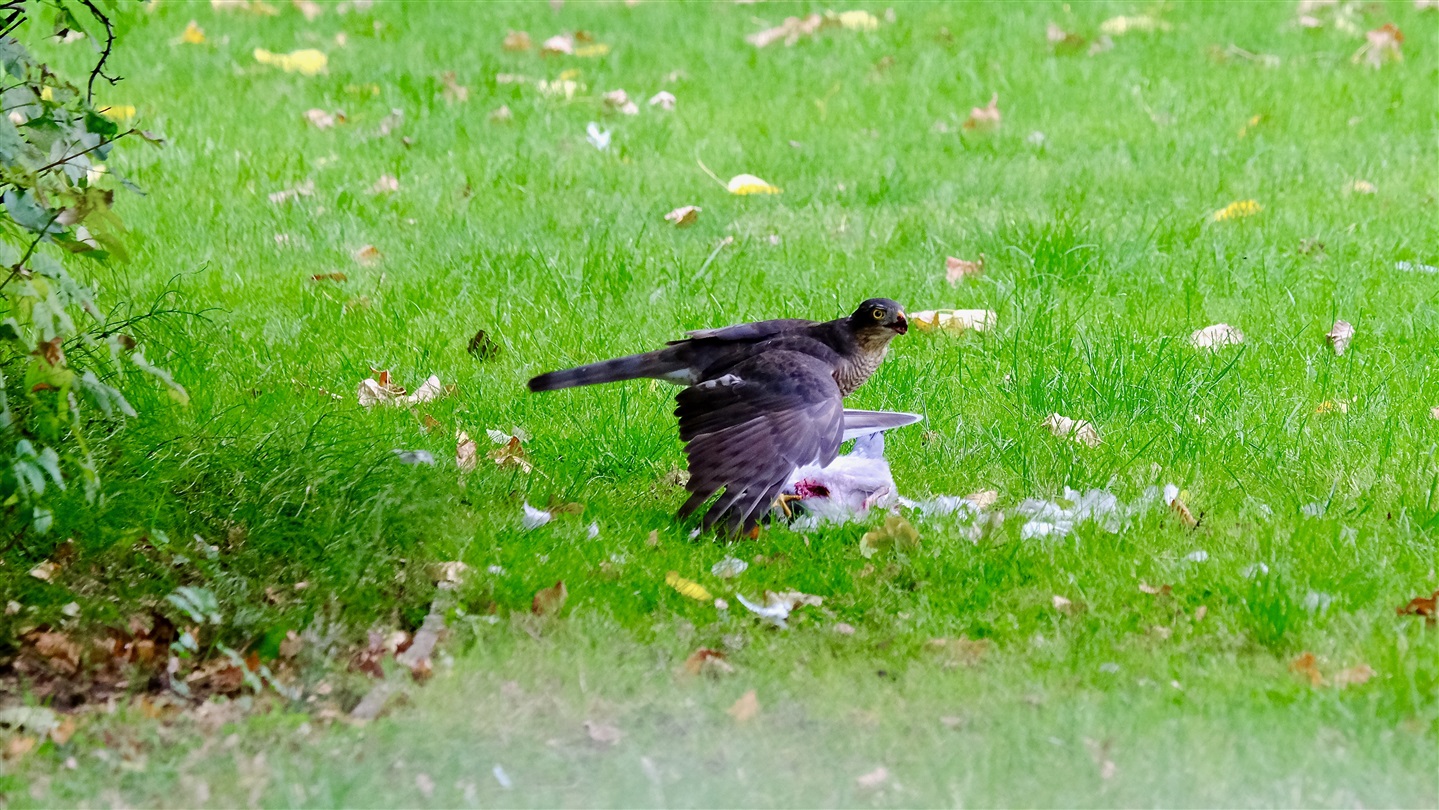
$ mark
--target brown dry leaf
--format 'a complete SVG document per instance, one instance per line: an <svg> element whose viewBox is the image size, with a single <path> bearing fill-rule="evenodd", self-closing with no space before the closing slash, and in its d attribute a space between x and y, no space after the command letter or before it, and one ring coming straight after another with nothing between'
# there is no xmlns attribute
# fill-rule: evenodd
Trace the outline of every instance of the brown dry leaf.
<svg viewBox="0 0 1439 810"><path fill-rule="evenodd" d="M750 721L758 715L761 707L755 690L751 689L742 695L726 712L738 723L745 723Z"/></svg>
<svg viewBox="0 0 1439 810"><path fill-rule="evenodd" d="M303 116L307 121L319 130L325 130L347 121L347 117L343 111L338 110L331 112L318 108L313 108L306 111Z"/></svg>
<svg viewBox="0 0 1439 810"><path fill-rule="evenodd" d="M1198 526L1199 521L1194 516L1188 507L1180 498L1176 497L1170 503L1170 509L1177 514L1184 525L1189 528L1194 528Z"/></svg>
<svg viewBox="0 0 1439 810"><path fill-rule="evenodd" d="M982 253L977 261L968 261L951 256L946 258L946 279L952 286L967 278L980 275L983 271L985 258Z"/></svg>
<svg viewBox="0 0 1439 810"><path fill-rule="evenodd" d="M313 180L308 179L294 187L269 194L268 198L271 203L278 204L283 204L299 197L314 195L315 185Z"/></svg>
<svg viewBox="0 0 1439 810"><path fill-rule="evenodd" d="M466 349L467 353L480 360L487 360L499 353L499 347L484 329L479 329L468 343Z"/></svg>
<svg viewBox="0 0 1439 810"><path fill-rule="evenodd" d="M1193 332L1190 341L1195 348L1215 350L1228 345L1238 345L1243 343L1245 339L1244 334L1237 328L1224 323L1218 323Z"/></svg>
<svg viewBox="0 0 1439 810"><path fill-rule="evenodd" d="M457 429L456 436L456 457L457 465L462 472L471 472L477 467L478 447L476 442L462 429Z"/></svg>
<svg viewBox="0 0 1439 810"><path fill-rule="evenodd" d="M289 660L295 658L304 647L304 638L293 630L286 631L286 638L280 642L278 651L280 658L284 660Z"/></svg>
<svg viewBox="0 0 1439 810"><path fill-rule="evenodd" d="M519 437L511 436L503 446L489 453L489 457L494 460L499 467L514 466L519 468L526 474L532 471L532 465L527 458L521 446Z"/></svg>
<svg viewBox="0 0 1439 810"><path fill-rule="evenodd" d="M1326 339L1333 350L1336 356L1343 356L1351 343L1355 333L1354 327L1346 321L1338 320L1326 335Z"/></svg>
<svg viewBox="0 0 1439 810"><path fill-rule="evenodd" d="M1412 599L1405 605L1397 608L1397 614L1402 615L1415 615L1423 617L1428 624L1435 624L1439 613L1436 609L1436 603L1439 603L1439 589L1428 597L1416 597Z"/></svg>
<svg viewBox="0 0 1439 810"><path fill-rule="evenodd" d="M930 648L944 653L946 657L944 664L947 667L966 666L966 667L978 665L993 647L988 639L970 639L961 637L956 639L938 638L932 639L927 643Z"/></svg>
<svg viewBox="0 0 1439 810"><path fill-rule="evenodd" d="M1310 652L1305 652L1292 660L1289 665L1290 671L1301 675L1308 679L1311 685L1316 687L1324 684L1324 679L1318 665L1316 657Z"/></svg>
<svg viewBox="0 0 1439 810"><path fill-rule="evenodd" d="M38 739L25 735L19 735L10 739L6 744L4 749L3 758L8 761L17 761L28 755L36 747Z"/></svg>
<svg viewBox="0 0 1439 810"><path fill-rule="evenodd" d="M1336 673L1333 677L1333 685L1337 688L1343 688L1361 685L1365 683L1375 675L1375 671L1367 664L1360 664L1353 667L1347 668Z"/></svg>
<svg viewBox="0 0 1439 810"><path fill-rule="evenodd" d="M613 725L587 720L583 725L590 739L600 745L611 746L619 742L623 736L623 732Z"/></svg>
<svg viewBox="0 0 1439 810"><path fill-rule="evenodd" d="M81 660L81 651L79 646L64 633L53 631L36 631L23 636L23 641L58 671L72 675L78 672Z"/></svg>
<svg viewBox="0 0 1439 810"><path fill-rule="evenodd" d="M451 104L467 102L469 97L469 88L458 83L457 74L453 71L445 71L440 77L443 87L441 95L446 102Z"/></svg>
<svg viewBox="0 0 1439 810"><path fill-rule="evenodd" d="M316 274L312 275L310 280L313 282L344 282L348 280L346 274L339 272Z"/></svg>
<svg viewBox="0 0 1439 810"><path fill-rule="evenodd" d="M688 205L672 210L664 216L665 220L672 223L678 228L684 228L694 224L697 220L699 213L703 210L698 206Z"/></svg>
<svg viewBox="0 0 1439 810"><path fill-rule="evenodd" d="M1377 188L1373 183L1361 179L1357 179L1346 186L1346 191L1357 194L1372 195L1377 193Z"/></svg>
<svg viewBox="0 0 1439 810"><path fill-rule="evenodd" d="M726 659L725 654L721 651L709 648L699 648L686 659L683 666L684 673L695 676L706 674L715 676L733 674L736 670Z"/></svg>
<svg viewBox="0 0 1439 810"><path fill-rule="evenodd" d="M59 567L55 562L47 560L34 566L28 573L31 577L47 582L51 582Z"/></svg>
<svg viewBox="0 0 1439 810"><path fill-rule="evenodd" d="M48 733L49 738L57 745L63 746L71 739L77 729L77 723L74 717L69 715L62 715L58 723Z"/></svg>
<svg viewBox="0 0 1439 810"><path fill-rule="evenodd" d="M813 36L826 25L826 16L814 13L803 18L795 17L788 17L781 24L747 36L746 41L758 48L763 48L777 41L783 40L786 46L793 46L802 38Z"/></svg>
<svg viewBox="0 0 1439 810"><path fill-rule="evenodd" d="M394 175L385 174L380 177L368 191L371 194L380 194L393 193L399 191L399 181Z"/></svg>
<svg viewBox="0 0 1439 810"><path fill-rule="evenodd" d="M554 586L537 591L532 602L532 614L543 616L551 616L557 614L562 608L567 598L567 590L563 581L558 581Z"/></svg>
<svg viewBox="0 0 1439 810"><path fill-rule="evenodd" d="M1352 56L1351 61L1356 64L1363 63L1375 69L1381 68L1388 61L1402 61L1403 57L1401 48L1404 38L1400 30L1392 23L1387 23L1379 28L1365 33L1366 43Z"/></svg>
<svg viewBox="0 0 1439 810"><path fill-rule="evenodd" d="M357 263L363 266L372 266L380 261L382 255L379 250L373 245L364 245L352 253L352 259Z"/></svg>
<svg viewBox="0 0 1439 810"><path fill-rule="evenodd" d="M969 116L962 125L963 129L968 132L982 133L996 131L1002 123L1002 116L998 108L998 94L994 93L987 106L983 107L975 107L971 109Z"/></svg>
<svg viewBox="0 0 1439 810"><path fill-rule="evenodd" d="M997 325L997 313L991 310L972 309L968 310L926 310L909 313L909 322L921 331L928 332L939 332L956 335L972 332L984 332L992 330Z"/></svg>
<svg viewBox="0 0 1439 810"><path fill-rule="evenodd" d="M1167 584L1159 586L1154 586L1141 582L1138 587L1141 592L1151 595L1162 597L1167 597L1172 595L1172 586Z"/></svg>
<svg viewBox="0 0 1439 810"><path fill-rule="evenodd" d="M502 48L506 51L517 52L530 50L532 46L532 40L529 34L524 31L516 31L512 30L507 33L502 42Z"/></svg>
<svg viewBox="0 0 1439 810"><path fill-rule="evenodd" d="M1041 425L1056 436L1063 438L1069 438L1078 443L1093 448L1097 447L1102 443L1096 428L1090 422L1077 420L1056 413L1050 415Z"/></svg>
<svg viewBox="0 0 1439 810"><path fill-rule="evenodd" d="M1046 40L1055 51L1076 51L1084 46L1086 41L1084 37L1074 33L1068 32L1053 22L1048 22L1046 29Z"/></svg>
<svg viewBox="0 0 1439 810"><path fill-rule="evenodd" d="M885 767L881 766L869 772L861 775L856 778L856 786L861 789L866 790L874 790L883 787L890 779L890 774Z"/></svg>

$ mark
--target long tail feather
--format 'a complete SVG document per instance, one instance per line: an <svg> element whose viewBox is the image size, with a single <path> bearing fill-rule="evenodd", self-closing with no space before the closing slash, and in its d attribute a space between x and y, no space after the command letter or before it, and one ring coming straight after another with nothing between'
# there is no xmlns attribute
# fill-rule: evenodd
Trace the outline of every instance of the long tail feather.
<svg viewBox="0 0 1439 810"><path fill-rule="evenodd" d="M548 391L580 386L607 383L647 377L663 378L681 372L685 369L684 363L669 350L659 350L542 374L529 380L528 386L531 391Z"/></svg>
<svg viewBox="0 0 1439 810"><path fill-rule="evenodd" d="M923 419L922 415L900 412L891 412L844 409L844 440L858 438L873 433L913 424Z"/></svg>

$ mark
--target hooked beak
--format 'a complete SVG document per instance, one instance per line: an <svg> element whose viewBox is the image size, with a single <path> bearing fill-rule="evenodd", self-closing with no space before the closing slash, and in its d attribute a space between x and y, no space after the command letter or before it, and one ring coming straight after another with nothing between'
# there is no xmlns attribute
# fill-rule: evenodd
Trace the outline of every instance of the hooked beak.
<svg viewBox="0 0 1439 810"><path fill-rule="evenodd" d="M896 322L893 327L896 332L902 335L907 333L908 327L907 319L904 313L902 311L896 314Z"/></svg>

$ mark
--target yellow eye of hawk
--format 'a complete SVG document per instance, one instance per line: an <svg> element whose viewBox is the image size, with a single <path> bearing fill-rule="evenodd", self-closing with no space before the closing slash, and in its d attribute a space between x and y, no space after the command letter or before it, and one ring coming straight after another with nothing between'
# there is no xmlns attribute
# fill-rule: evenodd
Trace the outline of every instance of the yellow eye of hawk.
<svg viewBox="0 0 1439 810"><path fill-rule="evenodd" d="M877 308L872 311L872 317L876 320L881 320L885 317L886 313L885 309L881 308Z"/></svg>

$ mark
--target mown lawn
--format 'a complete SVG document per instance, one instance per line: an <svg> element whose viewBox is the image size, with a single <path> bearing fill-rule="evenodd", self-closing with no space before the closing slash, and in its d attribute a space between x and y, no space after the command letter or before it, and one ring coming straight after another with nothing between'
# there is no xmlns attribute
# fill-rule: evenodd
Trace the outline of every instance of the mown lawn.
<svg viewBox="0 0 1439 810"><path fill-rule="evenodd" d="M316 661L294 676L300 703L267 694L170 719L121 698L111 713L86 712L74 737L5 762L0 803L26 805L887 805L1433 806L1439 802L1439 635L1397 607L1439 588L1439 272L1439 26L1439 12L1396 0L1318 10L1319 29L1300 27L1294 4L902 4L867 6L879 24L756 48L745 36L823 6L644 3L323 5L313 21L285 2L271 14L164 0L128 14L110 98L169 136L169 148L120 157L148 194L121 199L133 257L96 279L106 300L168 313L141 322L151 353L191 391L188 409L136 390L144 418L100 438L110 496L102 508L62 508L55 534L10 545L0 583L24 609L3 619L9 648L25 628L114 626L185 584L214 592L226 620L216 636L244 651L299 631ZM889 434L888 455L906 497L996 491L999 498L977 541L958 520L907 513L921 533L919 549L863 557L858 540L878 520L799 533L775 524L756 539L725 545L674 521L682 456L671 414L673 389L643 382L533 396L523 382L537 372L653 347L687 329L772 317L834 318L879 294L910 308L994 309L995 329L958 336L909 333L851 405L925 413L927 422ZM329 687L318 638L353 645L369 630L415 629L435 594L426 566L446 560L471 567L450 603L451 636L427 686L390 672L409 694L373 724L330 723L305 709L348 710L362 692ZM1198 528L1161 506L1112 533L1090 522L1063 539L1022 537L1021 502L1103 487L1127 504L1167 482L1181 487ZM433 373L454 392L422 407L361 409L353 392L377 368L412 390ZM758 624L734 599L772 589L822 595L781 631ZM1387 22L1403 31L1402 59L1375 69L1350 57ZM326 52L328 71L312 77L257 63L253 50ZM523 430L532 473L490 461L488 430ZM583 29L608 53L540 57L543 39ZM1040 427L1052 412L1093 423L1103 442L1091 449ZM1190 346L1191 332L1222 321L1243 330L1244 343L1208 352ZM724 178L750 172L783 189L777 196L731 196L700 165ZM701 646L724 651L732 674L688 676L682 662ZM570 596L559 616L531 617L533 594L562 579ZM725 612L667 586L672 570L730 602ZM523 503L571 507L534 531L521 530ZM987 134L963 126L996 93L1003 124ZM944 258L984 259L983 275L950 285ZM457 427L481 443L475 472L456 468ZM1355 326L1351 348L1337 357L1323 337L1338 318ZM600 94L623 87L639 105L634 117L608 110ZM677 230L662 216L683 204L704 208L694 226ZM24 572L63 552L64 571L48 584ZM728 554L750 562L732 581L709 573ZM751 689L760 711L741 721L726 712ZM56 63L81 65L84 45L51 46ZM306 123L312 107L346 114L332 129ZM435 465L402 465L393 450L429 450ZM572 70L573 99L538 89ZM1258 213L1216 221L1214 212L1250 199ZM1132 28L1088 53L1119 14ZM478 329L494 342L488 358L466 352ZM501 48L510 30L531 34L530 51ZM600 151L585 136L592 120L613 139ZM677 98L671 113L645 103L661 89ZM1086 41L1050 43L1047 23ZM192 18L206 41L179 41Z"/></svg>

